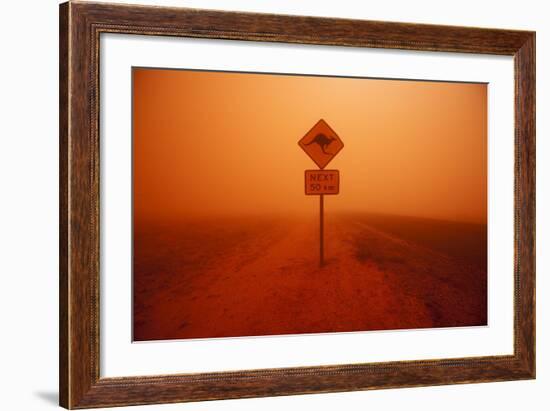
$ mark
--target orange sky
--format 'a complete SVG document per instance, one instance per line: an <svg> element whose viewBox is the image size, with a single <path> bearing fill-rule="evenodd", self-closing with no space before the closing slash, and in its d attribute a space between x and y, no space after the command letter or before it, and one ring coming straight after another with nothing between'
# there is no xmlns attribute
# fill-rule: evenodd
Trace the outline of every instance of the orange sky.
<svg viewBox="0 0 550 411"><path fill-rule="evenodd" d="M346 145L326 168L340 170L340 195L325 197L326 211L363 211L486 223L487 191L487 88L485 84L475 84L228 73L133 68L134 216L138 219L169 219L208 214L310 213L319 211L317 197L304 195L304 170L318 168L296 143L322 117L340 137Z"/></svg>

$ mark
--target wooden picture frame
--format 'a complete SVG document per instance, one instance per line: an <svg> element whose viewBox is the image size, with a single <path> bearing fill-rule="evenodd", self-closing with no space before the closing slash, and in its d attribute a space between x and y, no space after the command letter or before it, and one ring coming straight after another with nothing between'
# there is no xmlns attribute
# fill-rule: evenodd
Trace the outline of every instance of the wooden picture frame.
<svg viewBox="0 0 550 411"><path fill-rule="evenodd" d="M60 338L60 405L69 409L315 393L528 379L535 378L535 32L367 21L198 10L193 9L70 2L60 5ZM513 56L515 76L515 130L514 355L451 359L403 361L378 363L170 375L146 377L100 378L99 294L99 54L101 33L124 33L128 34L278 42L444 52L478 53Z"/></svg>

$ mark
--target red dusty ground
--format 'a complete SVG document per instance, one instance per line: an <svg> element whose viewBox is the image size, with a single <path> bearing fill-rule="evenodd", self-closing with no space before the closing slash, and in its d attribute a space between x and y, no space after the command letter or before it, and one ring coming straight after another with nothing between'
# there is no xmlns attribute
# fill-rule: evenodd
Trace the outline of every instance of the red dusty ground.
<svg viewBox="0 0 550 411"><path fill-rule="evenodd" d="M487 320L486 226L390 216L340 215L326 218L326 265L319 269L317 220L313 218L284 220L279 218L217 219L136 227L134 269L134 340L154 340L354 331L485 325Z"/></svg>

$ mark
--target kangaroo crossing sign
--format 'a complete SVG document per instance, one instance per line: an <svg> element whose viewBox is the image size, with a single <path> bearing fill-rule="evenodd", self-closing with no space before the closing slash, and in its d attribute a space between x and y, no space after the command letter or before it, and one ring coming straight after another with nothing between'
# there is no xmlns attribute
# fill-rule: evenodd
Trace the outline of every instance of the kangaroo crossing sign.
<svg viewBox="0 0 550 411"><path fill-rule="evenodd" d="M324 195L334 195L339 193L339 187L340 179L339 170L323 170L336 155L337 155L344 145L342 141L338 136L322 118L299 140L298 144L317 165L320 170L305 170L305 195L318 195L320 211L319 214L319 263L321 268L325 265L324 260Z"/></svg>
<svg viewBox="0 0 550 411"><path fill-rule="evenodd" d="M320 169L324 169L329 163L338 153L342 149L344 145L342 141L338 136L323 119L320 119L306 134L298 143L299 145L317 165Z"/></svg>

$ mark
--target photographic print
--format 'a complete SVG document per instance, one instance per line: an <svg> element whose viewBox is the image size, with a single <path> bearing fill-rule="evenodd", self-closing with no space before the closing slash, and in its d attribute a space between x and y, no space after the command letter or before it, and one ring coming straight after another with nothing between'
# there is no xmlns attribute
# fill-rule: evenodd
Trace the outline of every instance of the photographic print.
<svg viewBox="0 0 550 411"><path fill-rule="evenodd" d="M534 31L469 27L69 1L59 8L59 404L68 409L138 405L532 379L536 377L535 267L536 193L536 35Z"/></svg>
<svg viewBox="0 0 550 411"><path fill-rule="evenodd" d="M231 72L134 67L132 71L133 103L133 339L139 341L352 332L487 325L487 83L474 83L240 72Z"/></svg>

